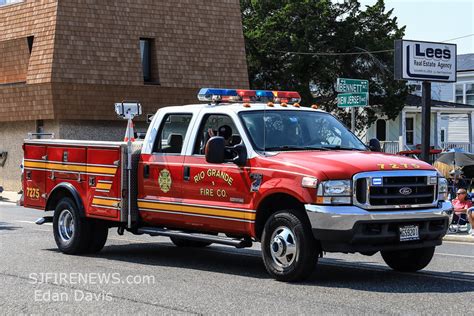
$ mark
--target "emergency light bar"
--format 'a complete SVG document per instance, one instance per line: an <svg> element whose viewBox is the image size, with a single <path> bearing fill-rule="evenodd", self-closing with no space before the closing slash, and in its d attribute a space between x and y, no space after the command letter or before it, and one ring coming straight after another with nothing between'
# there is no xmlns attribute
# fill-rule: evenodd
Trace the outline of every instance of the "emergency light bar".
<svg viewBox="0 0 474 316"><path fill-rule="evenodd" d="M288 103L292 104L301 102L301 97L298 92L290 91L278 91L256 90L221 89L211 88L204 88L199 91L198 97L199 101L208 102L265 102Z"/></svg>

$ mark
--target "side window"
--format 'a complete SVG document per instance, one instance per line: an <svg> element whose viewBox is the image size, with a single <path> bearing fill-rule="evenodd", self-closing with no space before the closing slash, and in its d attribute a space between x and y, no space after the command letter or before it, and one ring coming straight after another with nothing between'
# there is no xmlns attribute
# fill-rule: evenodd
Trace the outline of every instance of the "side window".
<svg viewBox="0 0 474 316"><path fill-rule="evenodd" d="M154 143L153 149L153 153L174 154L181 154L182 149L185 136L189 127L192 116L191 114L167 114L164 118Z"/></svg>
<svg viewBox="0 0 474 316"><path fill-rule="evenodd" d="M233 121L229 116L225 115L217 114L208 115L204 117L199 130L196 140L193 152L194 155L204 155L205 146L207 142L211 137L216 136L220 136L224 137L226 142L226 146L230 147L241 143L242 139Z"/></svg>

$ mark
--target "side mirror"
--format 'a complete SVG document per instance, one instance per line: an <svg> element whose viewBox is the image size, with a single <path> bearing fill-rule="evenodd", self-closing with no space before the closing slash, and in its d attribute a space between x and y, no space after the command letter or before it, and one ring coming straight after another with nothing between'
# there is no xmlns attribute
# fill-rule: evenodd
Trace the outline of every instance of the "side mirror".
<svg viewBox="0 0 474 316"><path fill-rule="evenodd" d="M205 154L206 160L209 164L210 163L220 164L225 162L225 141L223 137L215 136L211 138L210 138L207 143L205 149Z"/></svg>
<svg viewBox="0 0 474 316"><path fill-rule="evenodd" d="M375 139L370 139L369 144L369 149L374 152L382 152L382 150L380 142L378 139L374 138Z"/></svg>
<svg viewBox="0 0 474 316"><path fill-rule="evenodd" d="M245 166L247 162L248 157L247 155L247 151L245 146L242 142L241 144L236 145L231 149L236 155L236 157L232 159L232 162L239 166Z"/></svg>

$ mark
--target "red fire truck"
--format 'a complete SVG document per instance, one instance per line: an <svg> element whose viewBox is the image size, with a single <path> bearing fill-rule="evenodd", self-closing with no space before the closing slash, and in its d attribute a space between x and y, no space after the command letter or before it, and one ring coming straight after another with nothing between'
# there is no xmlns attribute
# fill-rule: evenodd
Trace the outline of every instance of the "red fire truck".
<svg viewBox="0 0 474 316"><path fill-rule="evenodd" d="M310 275L320 257L326 252L361 253L370 256L380 251L385 262L397 271L417 271L427 266L446 232L451 205L446 201L447 183L431 165L413 159L372 151L331 114L317 109L299 107L299 93L291 92L235 90L231 89L202 89L198 97L202 104L161 108L154 117L143 142L132 142L130 130L126 142L105 142L44 139L26 140L24 146L24 206L54 213L39 219L37 223L53 222L54 237L59 249L65 254L82 254L100 251L104 246L110 228L117 227L118 233L147 234L154 236L167 236L179 247L203 247L214 243L243 248L260 241L264 265L275 279L287 281L300 280ZM139 104L118 104L116 110L121 116L140 114Z"/></svg>

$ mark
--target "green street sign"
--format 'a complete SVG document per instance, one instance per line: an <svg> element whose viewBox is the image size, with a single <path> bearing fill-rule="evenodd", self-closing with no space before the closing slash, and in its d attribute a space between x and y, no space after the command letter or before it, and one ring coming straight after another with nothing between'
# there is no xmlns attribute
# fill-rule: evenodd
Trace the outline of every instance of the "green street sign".
<svg viewBox="0 0 474 316"><path fill-rule="evenodd" d="M349 79L345 78L338 78L337 81L336 91L340 93L368 93L369 91L369 84L368 80Z"/></svg>
<svg viewBox="0 0 474 316"><path fill-rule="evenodd" d="M369 94L367 93L343 93L345 94L341 94L337 95L338 107L363 107L368 105L369 101Z"/></svg>

